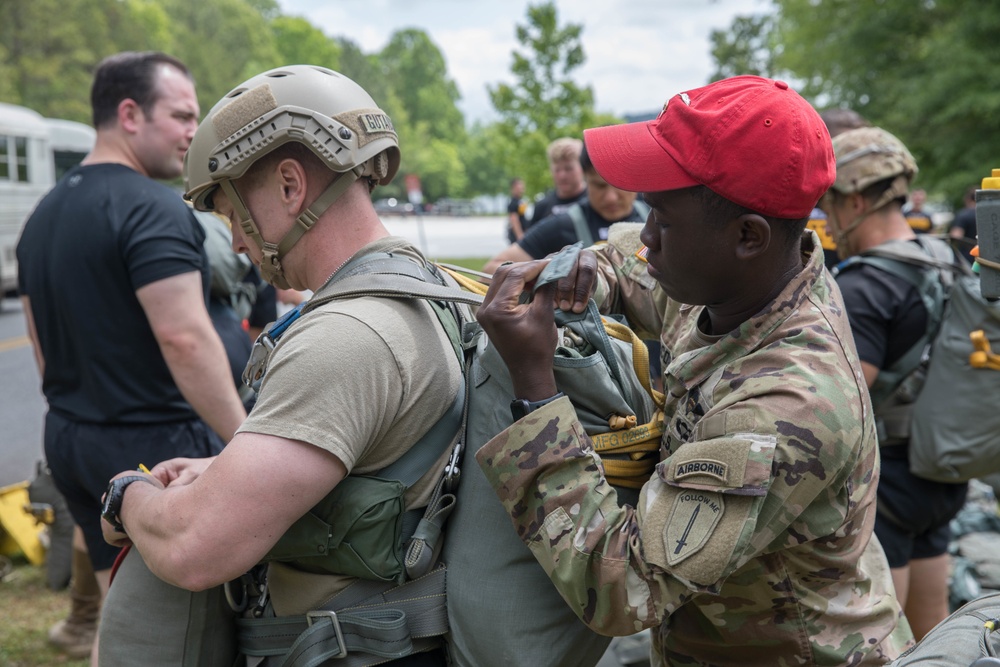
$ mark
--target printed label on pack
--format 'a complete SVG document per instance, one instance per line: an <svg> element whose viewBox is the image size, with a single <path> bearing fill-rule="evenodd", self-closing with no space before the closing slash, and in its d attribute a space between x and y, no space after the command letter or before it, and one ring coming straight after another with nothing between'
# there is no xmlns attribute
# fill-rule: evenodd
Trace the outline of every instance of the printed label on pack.
<svg viewBox="0 0 1000 667"><path fill-rule="evenodd" d="M709 539L722 516L724 509L724 501L721 494L701 491L683 491L677 495L665 529L665 541L667 561L669 565L675 565L701 550Z"/></svg>

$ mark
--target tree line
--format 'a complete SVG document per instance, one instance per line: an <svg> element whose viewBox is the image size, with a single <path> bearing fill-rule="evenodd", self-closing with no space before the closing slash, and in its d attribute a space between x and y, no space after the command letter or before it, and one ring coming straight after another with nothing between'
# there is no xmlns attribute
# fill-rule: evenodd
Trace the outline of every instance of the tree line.
<svg viewBox="0 0 1000 667"><path fill-rule="evenodd" d="M915 184L959 207L962 193L1000 166L1000 69L996 68L997 37L1000 33L1000 5L966 0L881 0L863 3L852 0L772 0L755 14L737 17L729 28L712 33L712 51L716 66L715 79L742 72L785 78L819 108L848 107L899 137L913 153L921 170Z"/></svg>
<svg viewBox="0 0 1000 667"><path fill-rule="evenodd" d="M569 73L584 62L580 25L560 26L553 2L530 7L524 25L515 26L522 49L512 54L516 85L486 84L501 121L468 124L457 104L461 96L439 48L424 30L397 30L379 52L366 53L348 36L326 34L306 18L283 14L274 0L0 0L0 100L29 107L46 116L90 123L89 91L94 67L103 57L124 50L160 50L180 58L192 71L203 113L239 82L269 68L296 63L318 64L338 71L360 83L393 119L403 151L399 176L381 195L405 197L403 181L406 174L418 174L426 200L506 192L511 176L523 177L534 194L552 185L544 153L548 141L560 135L580 136L584 127L617 119L594 114L592 89L574 84Z"/></svg>
<svg viewBox="0 0 1000 667"><path fill-rule="evenodd" d="M306 18L284 14L273 0L0 0L0 100L31 107L43 115L89 122L89 88L94 65L105 56L121 50L158 49L182 58L195 74L201 107L206 110L235 84L265 69L293 63L319 64L341 72L360 83L393 118L404 151L400 174L384 195L404 197L403 177L418 174L427 200L505 192L511 176L523 177L532 195L552 185L544 154L547 143L557 136L581 136L583 128L620 121L612 115L596 113L592 87L574 82L573 73L585 61L580 24L561 24L553 1L529 6L523 21L512 26L520 46L510 56L514 84L484 82L499 121L469 124L458 107L459 94L440 49L423 29L397 30L381 50L367 54L348 36L326 34ZM957 204L963 190L1000 166L1000 72L993 60L1000 23L1000 5L959 0L771 0L754 14L736 17L728 28L711 33L714 79L741 73L785 78L818 108L848 106L899 136L915 154L921 169L916 185Z"/></svg>

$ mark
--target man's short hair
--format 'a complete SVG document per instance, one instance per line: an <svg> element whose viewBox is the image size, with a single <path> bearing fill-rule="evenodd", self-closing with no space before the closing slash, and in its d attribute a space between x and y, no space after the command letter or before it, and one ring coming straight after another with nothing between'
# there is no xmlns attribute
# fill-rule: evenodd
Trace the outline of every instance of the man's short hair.
<svg viewBox="0 0 1000 667"><path fill-rule="evenodd" d="M141 109L148 119L159 97L157 69L160 65L167 65L176 69L193 81L191 73L181 61L161 52L129 52L117 53L102 60L97 66L91 90L91 97L93 124L96 129L109 125L116 119L118 106L124 99L132 99Z"/></svg>
<svg viewBox="0 0 1000 667"><path fill-rule="evenodd" d="M581 154L583 147L583 142L579 139L567 137L563 137L555 140L550 143L547 149L548 162L552 163L569 160L578 160Z"/></svg>
<svg viewBox="0 0 1000 667"><path fill-rule="evenodd" d="M581 143L581 149L579 155L579 162L584 173L591 172L596 172L596 170L586 148L586 145Z"/></svg>
<svg viewBox="0 0 1000 667"><path fill-rule="evenodd" d="M701 204L703 212L708 215L707 224L713 224L724 225L741 215L750 214L758 215L764 218L775 233L776 241L785 252L799 243L808 222L808 217L797 219L786 219L765 215L736 203L718 194L706 186L695 186L689 189L689 193Z"/></svg>
<svg viewBox="0 0 1000 667"><path fill-rule="evenodd" d="M827 126L829 134L833 137L849 130L872 126L867 120L854 110L846 108L831 108L819 113L820 117Z"/></svg>

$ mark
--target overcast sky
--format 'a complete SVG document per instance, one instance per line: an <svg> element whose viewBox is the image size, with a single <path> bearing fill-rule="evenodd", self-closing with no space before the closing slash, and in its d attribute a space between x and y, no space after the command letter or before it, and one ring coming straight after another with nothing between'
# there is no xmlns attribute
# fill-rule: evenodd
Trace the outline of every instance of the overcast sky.
<svg viewBox="0 0 1000 667"><path fill-rule="evenodd" d="M578 84L593 86L597 110L619 114L658 111L671 95L706 84L713 70L709 38L710 31L728 27L734 15L764 12L770 6L768 0L556 0L560 26L569 22L583 24L582 42L587 60L573 75ZM367 0L363 2L340 0L277 0L284 14L304 16L330 36L348 36L368 54L382 49L395 30L412 27L425 30L444 55L449 74L458 85L462 98L458 104L468 121L495 119L485 86L502 81L511 82L511 51L521 48L515 37L515 24L525 24L528 0Z"/></svg>

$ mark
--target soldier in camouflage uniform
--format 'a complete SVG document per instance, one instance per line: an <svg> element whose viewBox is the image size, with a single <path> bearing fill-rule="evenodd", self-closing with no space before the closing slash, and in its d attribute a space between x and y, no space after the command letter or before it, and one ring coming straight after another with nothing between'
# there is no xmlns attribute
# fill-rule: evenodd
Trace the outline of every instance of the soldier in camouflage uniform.
<svg viewBox="0 0 1000 667"><path fill-rule="evenodd" d="M582 253L574 275L522 305L518 299L543 268L545 260L503 267L477 317L510 368L523 418L482 448L476 456L522 537L581 619L600 633L623 635L653 626L654 663L668 665L886 665L913 641L894 595L885 556L872 534L879 460L870 404L838 289L823 265L823 253L815 233L803 231L812 207L834 180L834 158L828 133L815 111L782 81L737 76L672 98L655 121L586 131L585 140L600 174L617 187L642 192L653 210L638 238L620 232L605 246ZM620 507L569 400L556 394L550 363L556 339L551 302L580 311L591 291L604 312L623 313L640 335L660 335L667 401L660 463L643 489L637 508Z"/></svg>

